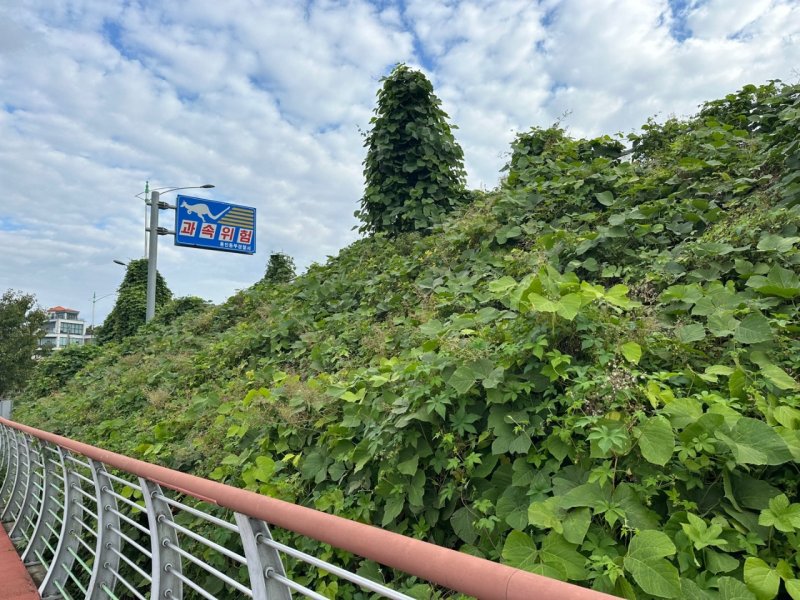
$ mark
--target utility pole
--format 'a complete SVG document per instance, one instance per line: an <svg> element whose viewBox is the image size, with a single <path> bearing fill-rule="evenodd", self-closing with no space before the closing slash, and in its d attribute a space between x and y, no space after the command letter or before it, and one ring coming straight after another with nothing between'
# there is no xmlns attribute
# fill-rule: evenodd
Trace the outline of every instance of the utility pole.
<svg viewBox="0 0 800 600"><path fill-rule="evenodd" d="M146 310L145 323L150 322L154 316L155 312L157 264L158 229L160 193L159 191L152 191L150 195L150 213L149 236L148 268L147 277Z"/></svg>

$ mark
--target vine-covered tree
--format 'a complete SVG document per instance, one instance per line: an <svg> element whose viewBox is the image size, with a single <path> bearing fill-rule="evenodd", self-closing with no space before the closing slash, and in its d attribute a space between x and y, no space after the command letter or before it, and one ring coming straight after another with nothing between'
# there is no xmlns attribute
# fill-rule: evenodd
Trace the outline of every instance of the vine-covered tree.
<svg viewBox="0 0 800 600"><path fill-rule="evenodd" d="M372 129L365 137L365 145L368 149L364 164L366 187L357 216L364 222L361 231L387 232L391 234L428 228L443 215L465 199L465 173L463 165L463 152L452 133L453 126L447 123L448 116L440 107L441 102L433 92L433 86L424 74L399 63L383 81L383 86L378 92L378 103L371 121Z"/></svg>
<svg viewBox="0 0 800 600"><path fill-rule="evenodd" d="M280 283L291 281L295 276L295 266L293 260L289 255L279 252L273 252L270 256L263 282Z"/></svg>
<svg viewBox="0 0 800 600"><path fill-rule="evenodd" d="M139 259L130 261L123 281L118 290L117 300L114 307L107 317L98 332L97 341L102 344L111 341L119 341L133 334L139 327L145 323L146 307L147 273L148 263L147 259ZM161 275L157 272L156 293L156 311L171 300L172 294Z"/></svg>
<svg viewBox="0 0 800 600"><path fill-rule="evenodd" d="M46 319L45 313L37 307L35 296L8 289L0 298L0 397L11 391L21 388L31 373L35 365L33 358L44 332L42 328Z"/></svg>

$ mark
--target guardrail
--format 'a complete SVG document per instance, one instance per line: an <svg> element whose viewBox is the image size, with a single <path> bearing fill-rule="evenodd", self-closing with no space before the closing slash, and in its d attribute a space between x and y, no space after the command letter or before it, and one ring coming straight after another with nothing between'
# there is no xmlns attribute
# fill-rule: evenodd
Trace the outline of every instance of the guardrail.
<svg viewBox="0 0 800 600"><path fill-rule="evenodd" d="M42 575L39 592L43 598L128 598L147 599L200 597L215 600L220 596L278 600L290 600L293 592L309 598L323 600L335 594L335 588L311 589L319 570L368 591L361 596L413 600L410 596L274 539L269 526L287 530L454 591L485 600L603 600L611 596L493 562L360 523L147 463L0 418L0 471L5 473L0 490L0 520L9 524L9 534L27 565L39 565Z"/></svg>

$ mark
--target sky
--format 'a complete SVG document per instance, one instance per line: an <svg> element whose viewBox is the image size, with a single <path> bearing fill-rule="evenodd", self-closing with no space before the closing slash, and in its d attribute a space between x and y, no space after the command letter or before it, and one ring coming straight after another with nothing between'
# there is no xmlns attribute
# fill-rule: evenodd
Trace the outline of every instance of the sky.
<svg viewBox="0 0 800 600"><path fill-rule="evenodd" d="M431 80L463 148L470 188L496 188L515 133L559 121L574 136L635 132L649 117L691 116L703 101L719 98L748 84L780 79L791 84L800 80L800 0L305 0L182 0L0 0L0 292L10 288L35 294L43 308L60 305L80 310L83 318L100 323L111 309L125 268L112 262L143 257L145 205L137 196L148 181L153 188L215 184L214 190L188 190L188 194L257 208L257 252L254 256L174 246L171 236L160 237L157 267L176 296L196 295L217 303L262 278L271 251L291 254L300 272L314 262L322 263L359 237L356 212L363 190L363 135L368 129L381 79L400 61L422 70ZM160 224L170 225L175 215L163 210Z"/></svg>

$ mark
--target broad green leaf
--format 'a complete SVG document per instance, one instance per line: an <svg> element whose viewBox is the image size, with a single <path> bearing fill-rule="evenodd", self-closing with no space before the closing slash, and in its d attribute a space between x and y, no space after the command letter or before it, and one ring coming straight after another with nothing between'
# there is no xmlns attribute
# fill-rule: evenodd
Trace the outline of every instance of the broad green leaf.
<svg viewBox="0 0 800 600"><path fill-rule="evenodd" d="M706 335L704 328L701 324L695 323L690 324L679 327L675 330L676 338L682 343L686 344L704 339Z"/></svg>
<svg viewBox="0 0 800 600"><path fill-rule="evenodd" d="M504 276L488 284L488 288L491 293L501 296L505 295L518 285L517 284L516 280L508 276Z"/></svg>
<svg viewBox="0 0 800 600"><path fill-rule="evenodd" d="M474 516L472 511L467 507L463 506L455 511L451 517L450 522L456 535L465 542L469 544L473 544L479 536L473 524Z"/></svg>
<svg viewBox="0 0 800 600"><path fill-rule="evenodd" d="M621 346L621 351L624 357L630 362L634 364L638 364L640 359L642 355L642 351L641 347L638 343L634 342L627 342Z"/></svg>
<svg viewBox="0 0 800 600"><path fill-rule="evenodd" d="M753 594L744 583L732 577L726 576L718 579L718 587L720 595L720 600L757 600Z"/></svg>
<svg viewBox="0 0 800 600"><path fill-rule="evenodd" d="M585 579L588 576L585 568L586 558L576 550L577 546L566 541L562 536L554 532L550 532L542 542L539 554L541 561L555 569L563 573L562 579L572 581L577 581Z"/></svg>
<svg viewBox="0 0 800 600"><path fill-rule="evenodd" d="M530 305L532 311L538 312L553 313L558 310L558 305L554 302L537 293L532 293L527 296L526 300Z"/></svg>
<svg viewBox="0 0 800 600"><path fill-rule="evenodd" d="M739 567L740 563L735 557L724 552L719 552L706 547L703 551L704 562L707 568L710 572L715 574L726 573L733 571Z"/></svg>
<svg viewBox="0 0 800 600"><path fill-rule="evenodd" d="M733 316L733 311L724 310L720 310L708 316L707 323L709 331L716 337L726 337L734 334L740 322Z"/></svg>
<svg viewBox="0 0 800 600"><path fill-rule="evenodd" d="M761 313L751 313L744 318L739 324L734 334L734 339L739 342L745 344L755 344L768 341L772 339L772 333L769 322Z"/></svg>
<svg viewBox="0 0 800 600"><path fill-rule="evenodd" d="M404 461L397 464L397 468L399 472L405 475L413 475L417 472L419 457L419 455L415 454L408 459Z"/></svg>
<svg viewBox="0 0 800 600"><path fill-rule="evenodd" d="M563 533L563 525L560 516L557 512L558 508L558 497L551 497L546 500L531 503L528 509L528 522L535 527L542 529L552 529L559 533Z"/></svg>
<svg viewBox="0 0 800 600"><path fill-rule="evenodd" d="M800 579L791 579L785 582L785 587L787 592L793 600L800 600Z"/></svg>
<svg viewBox="0 0 800 600"><path fill-rule="evenodd" d="M603 192L597 193L596 192L595 197L599 203L605 206L610 206L614 204L614 196L612 192L608 191Z"/></svg>
<svg viewBox="0 0 800 600"><path fill-rule="evenodd" d="M778 593L780 582L780 578L775 570L770 567L766 562L759 558L750 556L745 560L744 569L744 580L746 585L755 595L758 600L772 600Z"/></svg>
<svg viewBox="0 0 800 600"><path fill-rule="evenodd" d="M506 538L501 555L506 564L523 570L532 571L538 560L538 551L534 542L530 537L521 531L512 530Z"/></svg>
<svg viewBox="0 0 800 600"><path fill-rule="evenodd" d="M730 435L726 435L720 431L716 432L716 437L727 444L739 464L774 465L782 464L793 458L784 440L773 428L763 421L747 417L741 417L730 431Z"/></svg>
<svg viewBox="0 0 800 600"><path fill-rule="evenodd" d="M711 600L711 596L707 591L700 588L694 581L685 578L681 578L681 596L682 600Z"/></svg>
<svg viewBox="0 0 800 600"><path fill-rule="evenodd" d="M644 530L636 534L632 539L623 562L625 570L629 571L636 582L646 593L662 598L678 598L681 593L681 585L678 570L663 557L675 555L676 549L669 537L663 532L652 530Z"/></svg>
<svg viewBox="0 0 800 600"><path fill-rule="evenodd" d="M388 498L384 506L384 513L381 525L384 527L394 522L394 521L401 512L404 506L404 495L397 494Z"/></svg>
<svg viewBox="0 0 800 600"><path fill-rule="evenodd" d="M464 394L475 384L477 377L473 369L466 365L462 365L455 370L446 382L460 394Z"/></svg>
<svg viewBox="0 0 800 600"><path fill-rule="evenodd" d="M563 535L564 539L573 544L582 544L591 523L592 515L590 508L578 508L568 511L563 521Z"/></svg>
<svg viewBox="0 0 800 600"><path fill-rule="evenodd" d="M502 519L510 526L514 529L521 530L528 526L528 516L527 507L529 502L526 489L519 487L508 487L497 501L495 510L498 518Z"/></svg>
<svg viewBox="0 0 800 600"><path fill-rule="evenodd" d="M793 245L800 241L800 237L784 237L774 234L766 234L758 241L757 249L761 251L774 251L780 253L784 253L792 249Z"/></svg>
<svg viewBox="0 0 800 600"><path fill-rule="evenodd" d="M763 352L752 352L750 355L750 360L760 367L760 373L773 385L779 389L784 390L796 390L800 389L800 385L788 373L778 366L771 363Z"/></svg>
<svg viewBox="0 0 800 600"><path fill-rule="evenodd" d="M561 297L557 304L557 314L562 317L570 321L576 317L582 305L582 299L580 294L576 293L570 293Z"/></svg>
<svg viewBox="0 0 800 600"><path fill-rule="evenodd" d="M800 295L800 279L794 271L781 267L778 265L773 265L766 276L758 275L751 276L747 281L746 285L755 289L763 295L776 296L787 299L795 298Z"/></svg>
<svg viewBox="0 0 800 600"><path fill-rule="evenodd" d="M664 466L669 461L673 454L675 446L675 439L671 424L665 417L659 415L647 419L641 428L641 432L638 441L640 450L643 456L647 461L657 465Z"/></svg>

